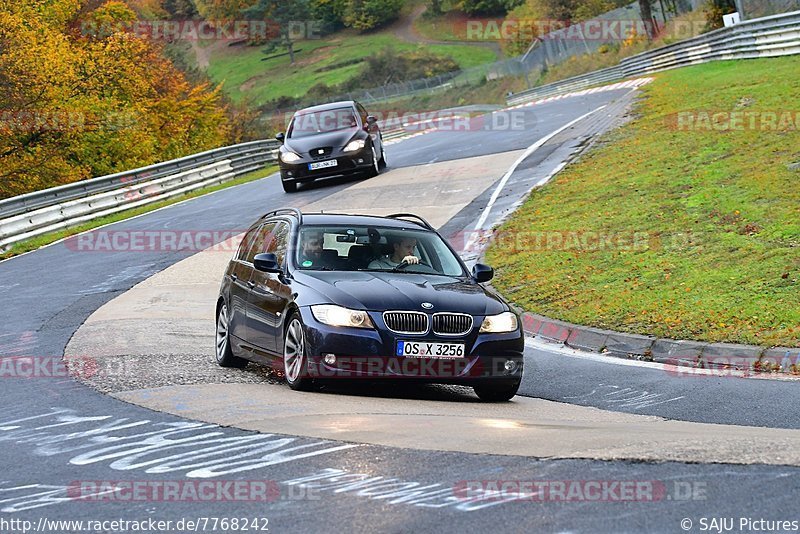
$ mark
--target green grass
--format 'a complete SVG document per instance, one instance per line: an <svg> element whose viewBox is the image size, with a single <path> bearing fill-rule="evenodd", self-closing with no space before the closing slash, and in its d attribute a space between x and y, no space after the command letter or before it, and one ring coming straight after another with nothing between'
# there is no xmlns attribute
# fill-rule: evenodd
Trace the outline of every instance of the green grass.
<svg viewBox="0 0 800 534"><path fill-rule="evenodd" d="M289 57L285 56L263 61L262 47L229 47L212 52L207 73L215 83L222 83L227 94L235 101L247 100L255 106L282 96L302 98L312 86L321 83L331 86L339 84L357 76L363 66L359 63L337 66L352 60L363 58L387 46L392 46L400 52L414 50L421 45L399 42L395 36L387 31L361 35L349 32L343 32L318 40L311 40L297 43L296 48L303 50L296 56L295 65L290 64ZM435 54L452 57L463 69L494 61L496 57L491 50L475 46L433 45L424 45L425 49Z"/></svg>
<svg viewBox="0 0 800 534"><path fill-rule="evenodd" d="M497 269L496 285L505 295L526 310L575 323L663 337L800 347L800 187L800 171L789 166L800 161L800 125L796 122L777 129L712 130L676 128L675 113L690 111L796 112L800 109L800 56L784 58L719 62L662 73L646 88L635 119L625 127L611 133L541 190L536 191L500 230L504 237L489 249L486 260ZM644 239L635 246L558 246L537 245L534 231L557 237L565 232L598 232L629 241L635 231Z"/></svg>
<svg viewBox="0 0 800 534"><path fill-rule="evenodd" d="M252 172L230 181L196 190L174 198L139 207L96 219L80 225L58 231L45 234L15 244L7 250L0 253L0 260L7 259L42 247L73 235L106 225L124 220L193 198L263 178L278 171L277 165L272 165Z"/></svg>
<svg viewBox="0 0 800 534"><path fill-rule="evenodd" d="M417 19L414 23L414 29L422 36L428 39L439 41L445 41L462 42L466 40L466 21L472 18L460 11L451 11L438 16L423 16ZM493 39L476 39L476 42L497 42ZM476 32L479 37L484 37L484 32Z"/></svg>

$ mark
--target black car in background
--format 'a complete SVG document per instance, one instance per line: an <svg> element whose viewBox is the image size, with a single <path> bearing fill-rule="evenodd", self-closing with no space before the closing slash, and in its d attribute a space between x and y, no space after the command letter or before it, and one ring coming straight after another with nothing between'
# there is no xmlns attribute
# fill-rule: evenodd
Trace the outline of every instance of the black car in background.
<svg viewBox="0 0 800 534"><path fill-rule="evenodd" d="M294 114L285 133L280 133L275 137L282 143L278 156L283 188L287 192L295 191L298 183L328 177L350 174L357 174L367 177L376 176L386 165L386 157L380 130L375 117L368 115L363 106L355 101L341 101L300 110Z"/></svg>
<svg viewBox="0 0 800 534"><path fill-rule="evenodd" d="M243 367L250 361L266 364L285 374L291 389L307 389L316 384L341 378L377 380L392 379L470 385L481 399L492 401L508 400L516 394L522 377L524 339L517 316L503 299L481 284L494 276L492 268L478 263L470 272L447 242L424 219L404 213L385 217L330 214L303 214L293 207L269 212L250 227L225 273L216 307L216 358L221 367Z"/></svg>

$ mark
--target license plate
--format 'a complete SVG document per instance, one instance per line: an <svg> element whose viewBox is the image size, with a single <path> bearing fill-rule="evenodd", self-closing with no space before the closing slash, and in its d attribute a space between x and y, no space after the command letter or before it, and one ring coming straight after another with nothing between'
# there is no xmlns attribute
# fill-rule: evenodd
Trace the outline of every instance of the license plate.
<svg viewBox="0 0 800 534"><path fill-rule="evenodd" d="M463 343L442 343L418 341L398 341L396 355L410 357L441 358L461 358L465 356L465 347Z"/></svg>
<svg viewBox="0 0 800 534"><path fill-rule="evenodd" d="M310 163L308 165L309 170L315 170L325 168L334 167L338 165L337 160L332 160L318 162Z"/></svg>

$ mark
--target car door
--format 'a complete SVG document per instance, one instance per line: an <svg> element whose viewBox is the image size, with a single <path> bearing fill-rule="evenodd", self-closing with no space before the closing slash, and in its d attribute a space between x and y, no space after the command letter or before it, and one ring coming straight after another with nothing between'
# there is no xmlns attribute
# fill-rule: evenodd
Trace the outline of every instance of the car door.
<svg viewBox="0 0 800 534"><path fill-rule="evenodd" d="M249 332L249 340L261 351L276 354L282 353L282 337L281 333L282 315L288 303L291 291L282 274L270 273L254 270L251 280L247 308ZM262 231L264 235L262 252L275 254L280 265L285 268L289 237L290 225L283 220L266 226Z"/></svg>
<svg viewBox="0 0 800 534"><path fill-rule="evenodd" d="M256 249L264 246L258 243L260 226L256 226L247 232L240 245L236 255L230 265L228 273L231 279L229 302L229 331L232 336L247 343L247 325L246 310L250 289L249 284L254 269L252 262ZM235 342L239 347L242 343Z"/></svg>

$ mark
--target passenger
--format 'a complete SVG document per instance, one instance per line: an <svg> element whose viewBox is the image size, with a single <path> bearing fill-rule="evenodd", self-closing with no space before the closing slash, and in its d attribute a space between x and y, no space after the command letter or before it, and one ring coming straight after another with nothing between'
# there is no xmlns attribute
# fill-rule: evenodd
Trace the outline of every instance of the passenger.
<svg viewBox="0 0 800 534"><path fill-rule="evenodd" d="M410 265L418 264L420 260L414 253L414 249L416 246L416 239L412 237L390 237L388 240L392 246L393 250L392 254L383 256L373 261L368 265L369 269L392 269L403 263Z"/></svg>

